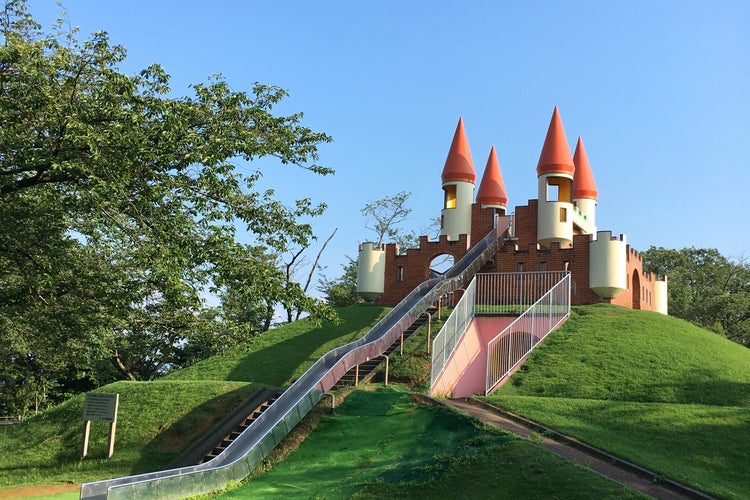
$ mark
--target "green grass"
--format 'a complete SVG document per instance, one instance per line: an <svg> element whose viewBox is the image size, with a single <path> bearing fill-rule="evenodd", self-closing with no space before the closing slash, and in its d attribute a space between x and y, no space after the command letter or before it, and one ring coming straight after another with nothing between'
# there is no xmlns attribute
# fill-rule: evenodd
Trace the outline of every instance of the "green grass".
<svg viewBox="0 0 750 500"><path fill-rule="evenodd" d="M257 337L247 349L212 357L169 375L164 379L175 380L225 380L257 382L280 387L287 386L297 378L322 355L332 349L361 337L389 309L381 306L365 305L338 309L342 322L336 325L326 322L317 328L310 319L303 319L269 331Z"/></svg>
<svg viewBox="0 0 750 500"><path fill-rule="evenodd" d="M375 392L357 391L349 395L333 416L327 417L297 450L283 462L264 474L224 494L220 498L444 498L452 495L462 498L486 498L491 491L495 497L530 497L531 492L539 498L642 498L635 493L548 453L538 447L502 432L480 425L444 407L414 405L408 397L396 391L381 389Z"/></svg>
<svg viewBox="0 0 750 500"><path fill-rule="evenodd" d="M575 307L570 321L543 342L519 371L489 401L669 476L724 498L744 498L750 489L744 466L750 453L750 350L678 320L651 313L601 305ZM538 497L577 498L621 498L636 495L549 454L533 445L481 427L443 408L415 407L397 392L426 388L429 370L425 326L404 347L404 356L391 355L390 381L405 384L392 390L367 393L354 392L332 418L327 418L299 449L270 471L249 481L242 491L257 498L276 495L276 488L286 496L315 496L335 498L484 496L502 486L502 497L527 497L532 490ZM343 324L317 327L305 320L271 331L256 339L247 349L214 357L152 383L119 382L101 389L121 394L115 453L111 460L104 459L107 425L93 422L89 458L80 461L82 395L0 433L0 487L61 482L80 482L161 469L219 418L260 385L286 386L322 354L363 334L387 309L368 305L342 310ZM441 325L433 321L433 339Z"/></svg>
<svg viewBox="0 0 750 500"><path fill-rule="evenodd" d="M121 394L114 452L112 459L106 459L108 423L92 422L87 459L81 459L83 395L78 396L35 417L0 432L0 487L61 482L80 482L161 469L179 454L186 446L209 428L224 414L259 388L253 384L224 382L158 381L154 382L118 382L107 386L102 390Z"/></svg>
<svg viewBox="0 0 750 500"><path fill-rule="evenodd" d="M340 309L342 324L316 327L307 319L270 331L256 339L248 349L222 356L216 356L155 382L119 382L100 388L104 392L116 392L120 394L115 450L112 459L106 459L106 444L108 424L92 422L88 458L81 460L83 394L12 427L0 430L0 487L67 482L77 483L162 469L220 419L261 386L267 385L278 386L287 384L306 370L318 357L332 348L361 336L388 309L375 305Z"/></svg>
<svg viewBox="0 0 750 500"><path fill-rule="evenodd" d="M657 314L603 305L575 307L570 321L537 348L523 367L487 401L535 420L660 473L721 497L744 498L750 490L750 479L741 466L750 454L750 350L682 321Z"/></svg>
<svg viewBox="0 0 750 500"><path fill-rule="evenodd" d="M428 352L428 336L431 344L453 309L443 307L440 320L436 316L431 320L431 324L426 324L420 327L403 345L403 356L399 350L394 351L389 357L389 382L403 384L408 386L415 391L427 392L429 384L431 356ZM379 382L384 381L385 362L380 364L372 381Z"/></svg>

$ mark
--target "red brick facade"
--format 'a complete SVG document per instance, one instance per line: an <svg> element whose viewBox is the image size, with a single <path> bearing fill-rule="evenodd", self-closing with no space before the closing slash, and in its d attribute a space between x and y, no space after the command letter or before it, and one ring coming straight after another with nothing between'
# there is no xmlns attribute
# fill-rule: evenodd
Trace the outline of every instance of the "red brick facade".
<svg viewBox="0 0 750 500"><path fill-rule="evenodd" d="M569 270L572 278L572 304L585 304L606 302L633 308L654 310L653 296L655 276L644 272L640 254L627 245L627 289L614 299L602 299L589 288L589 246L592 236L585 234L574 234L572 247L560 248L559 244L553 243L549 249L540 246L537 242L537 200L529 200L528 205L516 207L514 224L515 228L514 237L508 240L498 253L486 263L480 272L525 272ZM472 233L471 240L463 233L457 241L448 241L446 236L441 236L439 241L429 242L425 236L420 238L420 248L409 249L405 255L396 255L396 244L386 244L384 292L375 302L379 304L394 305L421 283L429 278L429 265L436 257L447 254L453 256L455 263L465 254L472 244L484 237L493 228L494 210L475 203L472 207Z"/></svg>

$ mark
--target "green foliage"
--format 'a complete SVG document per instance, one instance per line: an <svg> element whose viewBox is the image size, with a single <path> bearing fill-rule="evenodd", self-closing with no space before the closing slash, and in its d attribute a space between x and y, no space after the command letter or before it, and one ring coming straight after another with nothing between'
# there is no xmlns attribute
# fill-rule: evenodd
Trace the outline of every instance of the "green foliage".
<svg viewBox="0 0 750 500"><path fill-rule="evenodd" d="M720 254L717 249L695 248L687 248L675 250L658 247L651 247L641 254L644 262L644 270L668 276L669 284L669 313L725 336L738 343L750 347L750 266L745 259L733 261Z"/></svg>
<svg viewBox="0 0 750 500"><path fill-rule="evenodd" d="M167 72L155 64L134 75L125 75L118 67L126 58L125 48L111 43L106 32L96 32L81 43L75 31L65 33L62 20L47 34L31 17L23 0L7 2L0 20L0 324L3 340L0 350L0 412L21 413L61 399L76 385L92 387L116 378L151 379L171 368L240 343L269 327L269 313L277 304L332 319L331 309L306 295L299 285L284 279L278 268L279 255L310 244L315 238L309 219L321 214L325 208L304 197L288 207L275 198L274 191L255 188L262 172L248 168L248 162L261 157L275 157L281 165L298 165L297 175L332 173L318 163L317 146L332 139L302 125L302 113L276 117L271 109L287 95L282 88L255 83L251 92L236 91L220 76L191 87L192 95L172 97ZM210 290L226 299L219 311L203 311L201 294ZM251 243L241 244L236 241L238 227L246 229Z"/></svg>
<svg viewBox="0 0 750 500"><path fill-rule="evenodd" d="M356 260L347 257L348 263L342 266L344 272L340 277L333 280L329 280L324 277L321 279L318 290L323 293L327 303L333 307L345 307L363 303L364 301L357 292L357 281L358 269Z"/></svg>
<svg viewBox="0 0 750 500"><path fill-rule="evenodd" d="M407 205L411 193L406 191L377 200L368 202L360 211L367 221L365 227L375 232L377 236L375 243L375 247L379 247L387 240L392 241L398 237L400 230L399 225L407 220L412 211Z"/></svg>
<svg viewBox="0 0 750 500"><path fill-rule="evenodd" d="M750 351L685 321L653 313L606 305L573 307L571 319L539 345L524 365L505 385L487 399L492 403L568 434L660 473L722 497L742 497L750 486L742 464L750 451L750 418Z"/></svg>

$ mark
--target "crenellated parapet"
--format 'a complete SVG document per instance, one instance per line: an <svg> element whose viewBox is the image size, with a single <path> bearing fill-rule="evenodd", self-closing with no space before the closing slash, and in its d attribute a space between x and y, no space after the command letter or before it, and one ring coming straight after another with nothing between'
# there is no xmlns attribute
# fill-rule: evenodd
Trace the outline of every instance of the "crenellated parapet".
<svg viewBox="0 0 750 500"><path fill-rule="evenodd" d="M442 174L443 202L441 213L441 236L435 242L422 235L418 247L404 251L394 244L386 244L382 248L366 247L360 249L358 289L362 295L381 304L394 305L421 283L430 278L430 264L441 255L451 255L455 262L494 228L501 228L505 241L499 251L483 265L481 272L521 272L570 271L572 304L604 302L667 313L668 288L666 278L644 271L642 256L627 244L625 235L616 236L610 231L598 231L596 216L598 191L582 140L578 138L574 155L571 154L558 109L554 109L536 169L539 196L516 208L511 215L506 215L508 198L495 148L492 146L475 201L474 190L477 177L462 119L458 123Z"/></svg>
<svg viewBox="0 0 750 500"><path fill-rule="evenodd" d="M442 255L451 255L455 262L465 255L470 247L468 234L460 234L456 240L451 239L448 235L442 235L436 240L431 240L426 236L420 236L418 248L407 249L404 253L396 244L384 244L385 265L383 270L384 274L384 292L375 302L379 304L392 305L397 303L419 284L430 278L430 265L434 259Z"/></svg>

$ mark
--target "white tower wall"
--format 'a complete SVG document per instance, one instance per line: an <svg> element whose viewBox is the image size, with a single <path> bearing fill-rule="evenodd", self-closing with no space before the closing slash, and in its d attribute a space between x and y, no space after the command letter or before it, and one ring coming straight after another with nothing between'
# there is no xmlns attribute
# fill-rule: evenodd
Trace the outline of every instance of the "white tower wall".
<svg viewBox="0 0 750 500"><path fill-rule="evenodd" d="M538 206L537 229L537 239L540 244L549 248L552 242L558 242L562 248L572 246L573 234L573 205L571 196L572 184L572 177L565 174L546 174L538 177Z"/></svg>
<svg viewBox="0 0 750 500"><path fill-rule="evenodd" d="M444 207L441 212L441 235L447 235L449 240L454 241L458 240L460 234L466 234L469 236L468 240L471 241L471 211L474 195L474 184L469 182L447 182L442 185L445 193Z"/></svg>
<svg viewBox="0 0 750 500"><path fill-rule="evenodd" d="M624 234L618 239L612 239L610 231L598 231L596 240L589 242L589 287L599 296L607 299L614 298L627 289L627 248Z"/></svg>
<svg viewBox="0 0 750 500"><path fill-rule="evenodd" d="M663 280L657 280L654 282L653 295L653 299L654 311L658 312L665 315L668 315L668 284L666 278Z"/></svg>
<svg viewBox="0 0 750 500"><path fill-rule="evenodd" d="M359 246L358 262L357 293L368 301L373 301L379 297L384 291L385 263L385 251L381 248L375 248L375 244L371 242L365 242Z"/></svg>
<svg viewBox="0 0 750 500"><path fill-rule="evenodd" d="M589 234L594 234L597 232L596 223L596 210L597 202L595 199L587 198L579 198L574 200L577 207L585 218L585 220L580 226L584 233Z"/></svg>

